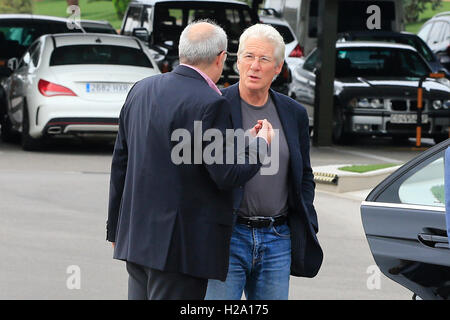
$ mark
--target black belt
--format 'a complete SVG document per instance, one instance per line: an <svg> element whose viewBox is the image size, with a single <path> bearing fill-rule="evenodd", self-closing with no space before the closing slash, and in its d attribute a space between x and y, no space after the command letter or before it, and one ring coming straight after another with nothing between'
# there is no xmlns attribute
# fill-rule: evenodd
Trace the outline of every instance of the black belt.
<svg viewBox="0 0 450 320"><path fill-rule="evenodd" d="M287 219L287 215L280 215L282 216L270 217L247 217L237 216L237 218L236 222L240 224L243 224L249 227L256 228L264 228L273 226L277 226L281 225L285 223Z"/></svg>

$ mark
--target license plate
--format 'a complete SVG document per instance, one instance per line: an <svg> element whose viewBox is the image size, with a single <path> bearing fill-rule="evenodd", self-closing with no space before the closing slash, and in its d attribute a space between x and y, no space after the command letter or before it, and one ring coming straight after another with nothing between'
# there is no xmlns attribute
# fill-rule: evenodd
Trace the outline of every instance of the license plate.
<svg viewBox="0 0 450 320"><path fill-rule="evenodd" d="M417 123L417 114L391 114L390 118L390 122L392 123L403 124L401 123L408 124L413 124ZM422 123L427 123L428 121L428 115L424 114L422 114Z"/></svg>
<svg viewBox="0 0 450 320"><path fill-rule="evenodd" d="M127 93L130 88L130 85L125 83L86 83L86 92L89 93Z"/></svg>

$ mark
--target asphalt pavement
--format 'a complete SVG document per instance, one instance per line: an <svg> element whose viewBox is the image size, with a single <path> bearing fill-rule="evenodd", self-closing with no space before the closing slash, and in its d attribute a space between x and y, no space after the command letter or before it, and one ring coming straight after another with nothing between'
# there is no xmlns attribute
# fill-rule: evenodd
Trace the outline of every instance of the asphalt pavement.
<svg viewBox="0 0 450 320"><path fill-rule="evenodd" d="M42 152L25 152L17 145L0 143L0 257L0 299L127 299L127 275L124 262L112 260L112 248L105 240L105 232L112 144L85 144L69 141L58 141ZM315 204L319 220L319 238L324 250L324 263L317 277L310 279L291 277L290 299L410 299L412 293L378 273L365 238L360 217L359 206L366 192L362 189L360 193L336 194L317 191ZM385 139L358 140L351 146L311 147L311 160L313 166L333 164L364 164L390 162L403 163L422 152L414 149L413 139L407 146L398 146ZM425 140L423 145L431 146L433 142Z"/></svg>

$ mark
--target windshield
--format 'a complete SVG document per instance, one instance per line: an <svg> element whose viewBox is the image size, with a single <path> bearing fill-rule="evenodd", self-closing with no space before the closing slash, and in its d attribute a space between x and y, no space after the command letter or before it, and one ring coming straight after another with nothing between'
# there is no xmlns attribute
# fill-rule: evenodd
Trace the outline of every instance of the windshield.
<svg viewBox="0 0 450 320"><path fill-rule="evenodd" d="M390 48L346 48L337 50L336 69L336 78L351 77L420 77L430 73L429 68L423 60L417 53L410 50Z"/></svg>
<svg viewBox="0 0 450 320"><path fill-rule="evenodd" d="M148 58L141 50L133 48L127 47L107 45L71 45L56 48L53 52L50 59L50 66L70 65L81 64L98 64L121 65L137 66L142 67L153 68L151 61Z"/></svg>
<svg viewBox="0 0 450 320"><path fill-rule="evenodd" d="M39 37L44 34L74 32L82 32L76 29L72 30L68 29L66 23L55 23L46 21L44 22L20 21L11 21L5 20L0 22L0 57L4 58L21 57L28 47L32 43Z"/></svg>
<svg viewBox="0 0 450 320"><path fill-rule="evenodd" d="M162 44L170 40L176 46L182 31L190 22L201 19L211 19L221 26L227 34L231 44L235 43L235 47L228 49L232 52L236 50L239 37L246 28L257 22L255 18L248 7L240 5L224 4L217 2L201 2L189 1L187 2L176 2L160 3L155 6L155 12L154 31L155 42Z"/></svg>

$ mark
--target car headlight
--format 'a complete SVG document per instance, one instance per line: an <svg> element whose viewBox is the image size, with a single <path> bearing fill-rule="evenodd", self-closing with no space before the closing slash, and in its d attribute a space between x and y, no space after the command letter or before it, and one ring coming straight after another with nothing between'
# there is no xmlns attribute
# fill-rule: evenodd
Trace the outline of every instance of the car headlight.
<svg viewBox="0 0 450 320"><path fill-rule="evenodd" d="M445 100L443 104L443 108L446 109L450 109L450 100Z"/></svg>
<svg viewBox="0 0 450 320"><path fill-rule="evenodd" d="M373 98L374 99L364 98L356 99L358 98L354 98L349 101L349 106L353 108L368 108L377 109L384 108L384 103L383 99Z"/></svg>
<svg viewBox="0 0 450 320"><path fill-rule="evenodd" d="M442 101L440 100L434 100L432 104L433 108L436 110L438 110L442 108Z"/></svg>

